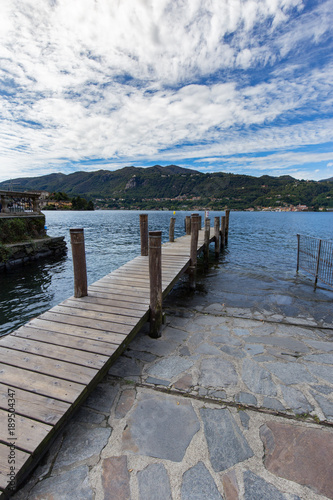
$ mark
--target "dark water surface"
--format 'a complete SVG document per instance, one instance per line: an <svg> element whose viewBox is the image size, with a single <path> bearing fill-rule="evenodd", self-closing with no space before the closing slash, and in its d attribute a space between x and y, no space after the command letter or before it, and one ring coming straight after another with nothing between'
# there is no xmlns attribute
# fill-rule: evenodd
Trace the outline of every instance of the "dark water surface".
<svg viewBox="0 0 333 500"><path fill-rule="evenodd" d="M49 236L65 236L68 247L68 256L60 259L44 260L14 269L0 275L0 335L10 332L73 294L73 273L69 235L69 228L84 227L88 278L89 285L140 254L139 211L54 212L48 211L45 216ZM283 283L297 284L296 272L296 263L297 233L333 240L333 213L316 213L231 212L228 248L222 257L219 267L211 272L205 279L207 287L215 279L220 279L218 275L230 276L230 280L224 280L224 288L232 289L235 275L244 277L244 286L255 288L255 283L263 280L269 283L272 291ZM168 239L169 222L173 212L151 211L149 215L149 230L163 230L163 242ZM184 218L191 212L176 212L175 238L184 234ZM214 215L223 215L225 212L210 212L212 224ZM239 302L244 300L244 293L239 295ZM248 295L251 296L251 290L247 290Z"/></svg>

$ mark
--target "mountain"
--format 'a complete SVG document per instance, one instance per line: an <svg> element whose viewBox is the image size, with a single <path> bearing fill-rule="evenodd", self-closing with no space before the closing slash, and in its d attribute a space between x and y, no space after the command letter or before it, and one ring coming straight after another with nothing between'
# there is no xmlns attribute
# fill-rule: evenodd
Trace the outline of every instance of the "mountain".
<svg viewBox="0 0 333 500"><path fill-rule="evenodd" d="M127 167L114 171L102 170L91 172L75 172L67 175L58 173L37 177L12 179L13 186L28 190L41 190L65 193L70 196L80 196L93 201L98 208L139 208L143 209L158 208L183 209L201 208L220 209L226 207L240 209L255 207L302 205L315 208L324 207L333 207L333 184L330 180L317 182L297 180L288 175L277 177L265 175L258 177L225 173L203 173L174 165L164 166L156 165L149 168ZM8 181L0 183L0 189L8 188Z"/></svg>

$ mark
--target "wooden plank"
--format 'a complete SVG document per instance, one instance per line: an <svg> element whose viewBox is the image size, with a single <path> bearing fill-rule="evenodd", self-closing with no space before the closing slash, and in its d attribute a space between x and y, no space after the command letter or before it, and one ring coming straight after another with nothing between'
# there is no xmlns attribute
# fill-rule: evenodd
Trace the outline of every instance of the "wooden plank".
<svg viewBox="0 0 333 500"><path fill-rule="evenodd" d="M138 318L123 315L119 314L110 314L110 313L92 310L88 308L77 308L73 306L64 304L61 304L52 308L49 312L63 314L83 318L95 320L102 320L108 322L122 325L126 325L135 326L138 321ZM118 326L115 327L118 328Z"/></svg>
<svg viewBox="0 0 333 500"><path fill-rule="evenodd" d="M8 430L8 412L0 409L0 438L3 443L8 444L15 441L15 446L19 449L26 452L33 453L35 450L45 438L52 429L52 426L20 415L15 415L14 422L15 420L15 430L11 431L14 435L10 437Z"/></svg>
<svg viewBox="0 0 333 500"><path fill-rule="evenodd" d="M111 291L103 290L97 287L96 288L92 285L88 287L88 297L95 297L102 298L110 300L117 300L124 304L122 307L125 307L126 303L130 304L128 307L135 307L131 304L136 304L136 309L141 309L139 308L145 309L149 304L149 299L141 296L130 296L125 292L121 294L115 293L117 292ZM79 299L83 301L83 298Z"/></svg>
<svg viewBox="0 0 333 500"><path fill-rule="evenodd" d="M131 301L135 297L139 299L146 299L149 297L149 293L147 289L139 291L129 286L119 285L115 283L107 284L107 285L96 282L88 287L88 296L90 290L98 291L105 293L111 293L121 295L126 295Z"/></svg>
<svg viewBox="0 0 333 500"><path fill-rule="evenodd" d="M133 291L140 295L143 291L143 293L146 294L148 289L148 294L149 292L149 287L148 285L139 283L140 284L135 284L135 282L132 284L123 280L115 278L111 277L113 278L109 278L106 280L99 280L98 282L94 283L94 286L110 288L114 287L123 289L130 292Z"/></svg>
<svg viewBox="0 0 333 500"><path fill-rule="evenodd" d="M111 332L123 335L126 335L130 333L133 327L129 325L116 324L106 321L84 318L77 316L72 316L68 314L63 314L52 312L47 312L42 314L39 318L42 320L48 320L55 323L62 323L68 325L78 326L85 327L89 327L96 330L101 330L105 332Z"/></svg>
<svg viewBox="0 0 333 500"><path fill-rule="evenodd" d="M98 371L98 370L66 362L32 354L3 347L0 346L0 363L4 363L11 366L25 369L34 372L56 377L65 380L87 385L94 377Z"/></svg>
<svg viewBox="0 0 333 500"><path fill-rule="evenodd" d="M14 391L15 403L15 410L18 415L22 415L37 420L41 421L50 425L55 425L67 410L70 406L70 404L37 394L17 388L13 389L10 389ZM9 387L2 384L0 384L0 408L4 410L8 410L8 391Z"/></svg>
<svg viewBox="0 0 333 500"><path fill-rule="evenodd" d="M16 473L26 464L30 457L30 454L23 452L19 450L15 450L15 464L10 464L8 459L11 459L12 455L10 455L10 450L9 446L0 443L0 489L5 490L9 483L9 477L8 475L11 471L10 467L15 467L14 471Z"/></svg>
<svg viewBox="0 0 333 500"><path fill-rule="evenodd" d="M132 317L137 319L141 317L144 312L146 312L147 308L139 310L136 308L131 308L129 309L122 307L110 305L110 301L87 296L77 300L73 299L74 300L68 299L61 303L62 306L68 306L76 308L109 313L112 314L127 316ZM120 304L120 301L117 302Z"/></svg>
<svg viewBox="0 0 333 500"><path fill-rule="evenodd" d="M98 340L119 346L123 342L124 338L124 334L119 334L105 330L101 330L92 328L88 328L85 326L81 326L71 325L67 323L62 323L51 321L44 319L36 318L27 324L26 326L50 331L52 332L63 333L77 337L85 338L93 340Z"/></svg>
<svg viewBox="0 0 333 500"><path fill-rule="evenodd" d="M1 379L2 383L11 387L18 388L37 393L49 397L63 401L73 403L85 388L84 384L78 384L42 374L37 374L33 372L0 363L0 369Z"/></svg>
<svg viewBox="0 0 333 500"><path fill-rule="evenodd" d="M108 357L112 355L118 347L118 344L116 345L98 340L92 340L84 337L80 337L63 333L57 333L52 331L26 326L28 327L21 327L10 335L16 337L21 337L47 343L57 346L62 346L74 349L78 351L100 354L108 356Z"/></svg>
<svg viewBox="0 0 333 500"><path fill-rule="evenodd" d="M109 358L104 355L99 355L59 345L49 344L11 335L0 338L0 346L20 351L38 355L47 358L56 359L79 365L96 369L102 368Z"/></svg>

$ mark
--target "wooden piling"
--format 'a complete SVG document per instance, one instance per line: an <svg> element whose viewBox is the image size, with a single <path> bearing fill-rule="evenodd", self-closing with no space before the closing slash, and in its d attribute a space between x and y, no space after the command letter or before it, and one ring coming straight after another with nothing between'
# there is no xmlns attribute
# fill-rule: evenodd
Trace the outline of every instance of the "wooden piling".
<svg viewBox="0 0 333 500"><path fill-rule="evenodd" d="M207 218L205 218L205 224L204 243L204 259L205 267L208 267L209 263L209 251L210 231L210 220L207 216Z"/></svg>
<svg viewBox="0 0 333 500"><path fill-rule="evenodd" d="M200 231L202 228L202 217L203 216L199 215L199 219L198 228Z"/></svg>
<svg viewBox="0 0 333 500"><path fill-rule="evenodd" d="M83 297L88 295L87 290L87 278L86 261L85 252L84 235L84 231L82 227L78 229L70 229L70 235L71 241L73 262L74 276L74 297L78 298Z"/></svg>
<svg viewBox="0 0 333 500"><path fill-rule="evenodd" d="M185 227L186 235L190 235L191 233L191 216L186 216L185 221Z"/></svg>
<svg viewBox="0 0 333 500"><path fill-rule="evenodd" d="M197 256L198 232L199 228L198 229L199 221L199 214L192 214L191 219L191 240L190 255L189 278L190 289L195 290L196 286L196 278Z"/></svg>
<svg viewBox="0 0 333 500"><path fill-rule="evenodd" d="M174 242L174 231L176 218L175 217L171 217L170 221L169 232L169 240L170 242Z"/></svg>
<svg viewBox="0 0 333 500"><path fill-rule="evenodd" d="M225 245L225 234L226 220L225 216L221 216L221 250L224 249Z"/></svg>
<svg viewBox="0 0 333 500"><path fill-rule="evenodd" d="M161 258L161 243L162 231L149 231L149 267L150 289L150 337L157 338L161 336L162 316L162 281Z"/></svg>
<svg viewBox="0 0 333 500"><path fill-rule="evenodd" d="M225 212L226 221L225 228L225 244L229 243L228 242L229 223L229 219L230 209L226 209Z"/></svg>
<svg viewBox="0 0 333 500"><path fill-rule="evenodd" d="M148 256L148 214L140 214L140 227L141 247L141 256Z"/></svg>
<svg viewBox="0 0 333 500"><path fill-rule="evenodd" d="M215 258L219 258L220 252L220 217L218 216L216 217L214 217L214 228L215 246Z"/></svg>

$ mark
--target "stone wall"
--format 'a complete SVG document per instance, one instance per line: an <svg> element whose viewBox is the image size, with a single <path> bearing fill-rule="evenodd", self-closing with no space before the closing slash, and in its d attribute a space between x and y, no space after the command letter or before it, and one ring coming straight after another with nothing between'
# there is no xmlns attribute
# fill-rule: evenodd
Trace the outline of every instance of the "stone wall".
<svg viewBox="0 0 333 500"><path fill-rule="evenodd" d="M45 214L35 215L28 215L12 216L4 214L1 214L0 219L0 244L6 244L42 238L46 236L45 227Z"/></svg>
<svg viewBox="0 0 333 500"><path fill-rule="evenodd" d="M0 249L0 272L11 267L24 264L44 257L53 256L59 256L64 255L67 251L67 247L63 237L55 237L53 238L49 238L39 239L32 241L13 244L2 245Z"/></svg>

